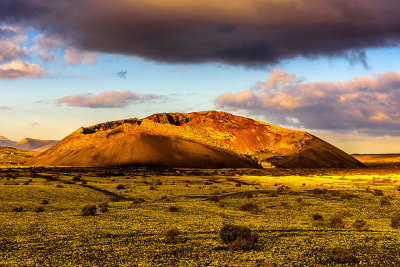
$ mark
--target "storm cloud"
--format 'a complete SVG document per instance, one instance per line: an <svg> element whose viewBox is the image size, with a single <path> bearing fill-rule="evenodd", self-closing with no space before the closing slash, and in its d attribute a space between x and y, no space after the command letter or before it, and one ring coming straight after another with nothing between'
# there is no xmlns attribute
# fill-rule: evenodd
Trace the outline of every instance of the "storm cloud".
<svg viewBox="0 0 400 267"><path fill-rule="evenodd" d="M381 134L399 136L400 124L400 72L390 72L376 75L372 77L360 77L348 81L332 82L305 82L303 78L273 68L268 80L264 82L258 82L250 89L235 93L223 93L215 101L217 106L222 109L242 111L255 115L262 115L274 123L293 126L297 128L302 127L308 129L357 131L364 134L377 135Z"/></svg>
<svg viewBox="0 0 400 267"><path fill-rule="evenodd" d="M396 0L267 0L173 0L169 1L161 0L52 0L6 0L0 2L0 19L5 23L34 26L41 31L63 37L77 50L132 55L161 62L178 63L217 62L250 66L264 66L299 56L310 58L321 56L340 56L366 65L364 49L375 47L397 46L400 39L400 2Z"/></svg>

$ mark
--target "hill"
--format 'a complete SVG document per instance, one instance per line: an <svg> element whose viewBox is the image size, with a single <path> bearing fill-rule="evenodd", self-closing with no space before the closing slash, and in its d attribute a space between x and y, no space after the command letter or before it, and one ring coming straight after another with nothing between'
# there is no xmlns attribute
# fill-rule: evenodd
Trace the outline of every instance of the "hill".
<svg viewBox="0 0 400 267"><path fill-rule="evenodd" d="M337 167L346 168L364 166L358 160L335 147L312 135L305 132L285 129L274 125L252 119L233 115L226 112L206 111L185 114L177 113L167 113L155 114L143 119L132 119L109 122L79 129L28 163L33 165L68 166L155 166L207 168L274 166L281 167L308 168L328 168Z"/></svg>
<svg viewBox="0 0 400 267"><path fill-rule="evenodd" d="M0 137L0 147L13 147L13 144L14 146L17 142L9 140L8 138L1 136Z"/></svg>
<svg viewBox="0 0 400 267"><path fill-rule="evenodd" d="M21 151L14 148L6 147L0 147L0 167L8 167L18 165L22 165L27 161L33 157L39 154L39 152L29 151Z"/></svg>
<svg viewBox="0 0 400 267"><path fill-rule="evenodd" d="M58 142L59 141L53 140L43 140L28 138L26 138L13 145L12 147L17 149L20 150L33 151L37 151L41 152L46 150L48 149Z"/></svg>

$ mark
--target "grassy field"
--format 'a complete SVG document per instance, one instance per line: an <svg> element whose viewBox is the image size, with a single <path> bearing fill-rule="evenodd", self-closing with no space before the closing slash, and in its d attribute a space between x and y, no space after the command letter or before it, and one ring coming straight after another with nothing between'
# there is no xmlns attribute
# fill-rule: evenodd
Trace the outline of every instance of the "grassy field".
<svg viewBox="0 0 400 267"><path fill-rule="evenodd" d="M49 265L54 266L77 265L104 266L151 266L155 265L174 266L251 266L302 265L313 266L342 265L387 266L400 264L399 233L400 220L391 220L400 210L400 172L395 167L370 162L374 167L350 170L294 170L276 169L264 170L250 169L194 170L130 168L112 169L78 168L0 168L0 265ZM219 236L220 230L226 224L245 226L251 229L258 239L253 246L242 249L223 242ZM87 205L95 205L97 209L95 216L82 216L82 208Z"/></svg>

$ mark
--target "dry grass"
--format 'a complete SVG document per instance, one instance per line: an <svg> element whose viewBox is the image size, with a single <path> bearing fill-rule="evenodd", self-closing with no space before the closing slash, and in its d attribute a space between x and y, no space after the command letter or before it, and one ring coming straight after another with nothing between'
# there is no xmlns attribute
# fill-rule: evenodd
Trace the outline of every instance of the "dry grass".
<svg viewBox="0 0 400 267"><path fill-rule="evenodd" d="M227 265L241 266L286 265L329 266L337 264L353 265L362 262L364 266L388 266L400 264L398 248L400 236L400 194L396 187L399 177L395 169L388 172L377 170L346 171L338 170L326 172L311 170L273 170L278 173L258 175L259 170L251 171L225 169L214 171L131 168L119 169L99 169L39 168L33 169L0 169L0 265L75 265L186 266ZM248 236L248 230L241 231L242 239L221 244L220 231L223 224L248 227L252 234ZM81 207L91 205L97 208L96 216L82 216ZM375 196L371 193L376 190L382 190L383 196ZM381 205L381 198L387 199L392 205ZM84 185L77 180L72 183L74 176L88 183ZM391 181L391 183L372 183L374 176L376 181ZM171 212L169 207L177 207L179 212ZM150 185L157 185L157 190L150 190ZM125 189L116 189L119 184L125 185ZM35 212L38 207L45 208L40 212ZM240 187L236 186L238 179L242 182ZM251 212L253 204L258 212ZM102 207L106 207L108 211L102 213ZM371 194L365 190L369 186Z"/></svg>

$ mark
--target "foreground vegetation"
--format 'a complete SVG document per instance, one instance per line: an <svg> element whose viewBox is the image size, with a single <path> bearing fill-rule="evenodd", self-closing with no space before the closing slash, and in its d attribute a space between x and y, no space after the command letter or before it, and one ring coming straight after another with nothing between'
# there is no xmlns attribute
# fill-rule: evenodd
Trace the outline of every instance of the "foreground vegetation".
<svg viewBox="0 0 400 267"><path fill-rule="evenodd" d="M0 265L100 265L104 266L159 265L179 266L234 265L261 266L284 265L382 265L400 265L399 236L400 214L400 172L393 168L377 168L372 169L338 170L192 170L132 168L112 169L80 168L0 168Z"/></svg>

